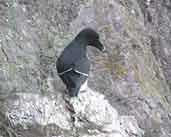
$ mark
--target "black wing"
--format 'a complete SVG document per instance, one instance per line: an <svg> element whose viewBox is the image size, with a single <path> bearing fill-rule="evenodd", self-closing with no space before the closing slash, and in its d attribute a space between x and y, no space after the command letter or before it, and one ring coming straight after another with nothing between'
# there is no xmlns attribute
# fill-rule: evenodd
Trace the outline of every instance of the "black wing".
<svg viewBox="0 0 171 137"><path fill-rule="evenodd" d="M90 67L90 63L88 59L87 58L83 58L73 64L73 68L74 72L78 73L82 75L88 76L89 75Z"/></svg>

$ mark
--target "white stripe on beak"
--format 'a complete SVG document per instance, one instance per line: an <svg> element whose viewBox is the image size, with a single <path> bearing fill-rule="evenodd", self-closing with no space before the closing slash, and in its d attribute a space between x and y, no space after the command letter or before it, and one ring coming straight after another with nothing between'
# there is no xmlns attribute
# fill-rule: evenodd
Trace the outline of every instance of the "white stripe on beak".
<svg viewBox="0 0 171 137"><path fill-rule="evenodd" d="M107 50L105 46L102 51L103 53L107 53Z"/></svg>

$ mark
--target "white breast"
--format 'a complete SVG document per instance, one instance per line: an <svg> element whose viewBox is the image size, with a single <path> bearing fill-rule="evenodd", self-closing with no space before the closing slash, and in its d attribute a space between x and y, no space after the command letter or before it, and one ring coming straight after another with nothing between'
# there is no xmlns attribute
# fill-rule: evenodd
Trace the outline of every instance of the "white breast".
<svg viewBox="0 0 171 137"><path fill-rule="evenodd" d="M87 87L88 81L87 79L81 86L79 91L82 92L80 91L85 91L86 90L88 86Z"/></svg>

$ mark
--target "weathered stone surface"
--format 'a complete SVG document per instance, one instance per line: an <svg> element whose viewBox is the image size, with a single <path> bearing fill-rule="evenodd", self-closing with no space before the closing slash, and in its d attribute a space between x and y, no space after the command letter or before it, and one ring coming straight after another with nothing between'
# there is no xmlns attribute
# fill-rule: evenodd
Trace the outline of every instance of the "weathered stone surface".
<svg viewBox="0 0 171 137"><path fill-rule="evenodd" d="M49 96L45 97L37 94L25 93L17 93L17 94L9 96L6 101L6 104L5 109L6 115L12 126L20 126L24 129L30 129L28 128L34 125L43 125L41 126L47 125L54 124L60 128L67 130L71 129L72 126L70 122L69 123L70 117L69 111L68 113L66 110L66 108L64 104L64 101L61 95L59 96L53 97L53 98Z"/></svg>
<svg viewBox="0 0 171 137"><path fill-rule="evenodd" d="M36 126L38 131L38 126L45 127L52 125L55 126L53 131L55 135L60 135L55 132L60 131L61 136L81 136L79 137L85 136L90 137L94 136L105 137L129 137L129 135L135 136L142 137L144 133L143 130L138 127L136 119L132 116L119 116L117 111L113 108L102 94L96 92L91 90L92 89L87 89L87 91L83 93L80 93L78 97L71 98L66 95L59 94L56 96L49 96L51 95L46 96L38 95L30 93L17 93L6 97L5 102L3 106L4 113L9 122L10 125L15 129L17 134L21 134L30 130L31 132ZM41 134L49 132L47 127L47 131L39 131ZM32 136L36 136L38 133L32 133Z"/></svg>
<svg viewBox="0 0 171 137"><path fill-rule="evenodd" d="M59 79L56 73L55 64L56 59L63 49L82 28L88 27L92 27L99 32L103 43L109 49L109 53L106 57L93 48L89 48L89 57L92 62L92 66L89 81L89 86L93 89L105 95L113 107L117 109L119 115L130 115L134 116L140 126L144 130L147 137L151 136L160 137L158 136L169 137L171 134L170 128L171 122L171 93L169 89L171 64L170 66L170 26L171 22L170 15L170 0L164 0L159 1L149 0L82 0L53 0L49 1L45 0L1 0L0 3L0 90L0 98L4 104L3 96L21 92L30 98L30 94L35 94L35 98L50 94L58 96L58 91L65 92L65 87ZM53 104L48 99L46 103ZM29 132L27 136L31 136L31 132ZM36 127L34 131L39 131Z"/></svg>
<svg viewBox="0 0 171 137"><path fill-rule="evenodd" d="M92 90L88 89L85 93L81 93L78 98L71 98L70 103L75 112L74 117L76 119L81 120L79 121L81 122L77 121L75 126L79 126L80 125L82 121L88 122L90 124L86 126L91 129L88 130L94 130L93 127L96 129L97 128L102 131L105 132L120 131L120 127L118 118L118 114L116 110L112 108L112 107L104 97L104 96L98 93L93 92Z"/></svg>

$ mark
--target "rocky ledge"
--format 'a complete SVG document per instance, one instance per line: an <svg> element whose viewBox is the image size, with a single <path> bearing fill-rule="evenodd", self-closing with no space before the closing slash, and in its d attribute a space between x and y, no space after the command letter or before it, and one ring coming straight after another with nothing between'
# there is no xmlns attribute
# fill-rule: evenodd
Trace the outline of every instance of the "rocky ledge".
<svg viewBox="0 0 171 137"><path fill-rule="evenodd" d="M17 136L26 137L41 137L46 135L49 137L53 136L54 137L101 137L143 137L144 131L140 129L134 116L119 116L117 110L111 106L105 96L88 88L86 92L80 93L78 97L70 98L68 95L60 93L57 95L44 95L29 93L16 93L6 97L3 106L4 113L9 125Z"/></svg>

